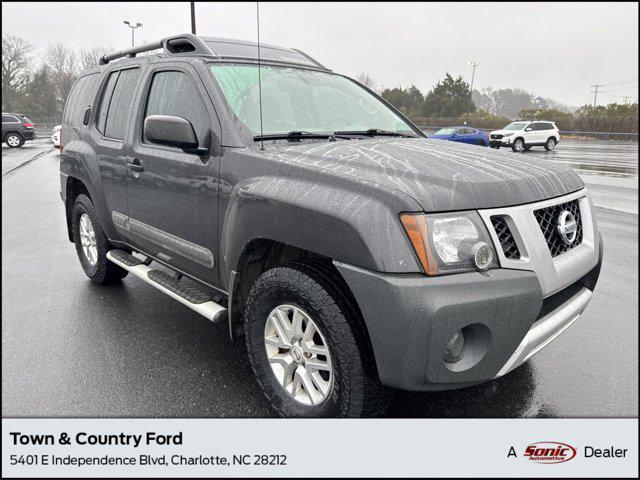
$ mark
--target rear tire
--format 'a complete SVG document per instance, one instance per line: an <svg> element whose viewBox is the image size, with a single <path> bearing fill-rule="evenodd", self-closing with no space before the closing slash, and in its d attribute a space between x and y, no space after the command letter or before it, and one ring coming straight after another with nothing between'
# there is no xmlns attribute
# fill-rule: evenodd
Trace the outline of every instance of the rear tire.
<svg viewBox="0 0 640 480"><path fill-rule="evenodd" d="M111 284L119 281L127 275L128 271L109 261L106 257L106 253L112 249L102 227L95 207L88 195L80 194L75 201L72 219L73 238L81 265L86 275L94 282L100 284Z"/></svg>
<svg viewBox="0 0 640 480"><path fill-rule="evenodd" d="M546 141L545 146L545 150L550 151L552 151L555 147L557 143L555 139L556 138L551 137Z"/></svg>
<svg viewBox="0 0 640 480"><path fill-rule="evenodd" d="M4 140L7 145L11 148L20 148L25 142L24 138L18 133L10 133L6 135Z"/></svg>
<svg viewBox="0 0 640 480"><path fill-rule="evenodd" d="M244 325L246 346L254 374L268 401L278 414L284 417L348 417L375 416L385 412L393 392L380 384L366 334L359 326L356 309L328 268L315 263L293 263L271 269L262 274L251 289L247 303ZM296 340L304 348L309 319L322 337L314 337L313 346L321 349L326 345L328 356L318 355L332 367L321 379L311 370L316 379L311 385L309 397L314 397L315 404L307 401L307 390L303 384L296 388L296 375L306 375L307 364L295 357ZM280 307L284 307L287 332L295 332L294 316L297 310L306 316L297 339L294 333L281 336L293 347L283 346L279 336L269 335L273 316ZM284 374L277 377L272 365L276 357L289 357L295 362L283 367ZM278 342L278 347L273 347L274 337ZM291 392L298 392L295 399Z"/></svg>

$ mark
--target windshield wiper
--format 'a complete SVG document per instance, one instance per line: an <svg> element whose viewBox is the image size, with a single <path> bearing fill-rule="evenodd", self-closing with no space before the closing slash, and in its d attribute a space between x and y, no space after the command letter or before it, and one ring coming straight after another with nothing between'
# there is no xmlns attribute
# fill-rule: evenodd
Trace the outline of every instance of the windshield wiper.
<svg viewBox="0 0 640 480"><path fill-rule="evenodd" d="M285 133L274 133L261 135L257 135L253 137L254 141L266 140L289 139L327 139L331 138L335 136L333 132L320 132L296 131L292 131Z"/></svg>
<svg viewBox="0 0 640 480"><path fill-rule="evenodd" d="M338 131L334 133L337 135L356 136L360 135L365 136L388 136L410 138L416 138L417 136L412 134L394 131L390 131L377 128L371 128L366 130L360 131Z"/></svg>

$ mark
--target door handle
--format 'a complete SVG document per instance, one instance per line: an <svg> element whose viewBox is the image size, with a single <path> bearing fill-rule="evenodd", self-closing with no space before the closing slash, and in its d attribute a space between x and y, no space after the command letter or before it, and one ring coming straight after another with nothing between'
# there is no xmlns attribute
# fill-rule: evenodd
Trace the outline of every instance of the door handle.
<svg viewBox="0 0 640 480"><path fill-rule="evenodd" d="M144 166L141 164L139 159L135 158L130 162L127 162L127 167L134 172L139 172L137 173L144 171Z"/></svg>

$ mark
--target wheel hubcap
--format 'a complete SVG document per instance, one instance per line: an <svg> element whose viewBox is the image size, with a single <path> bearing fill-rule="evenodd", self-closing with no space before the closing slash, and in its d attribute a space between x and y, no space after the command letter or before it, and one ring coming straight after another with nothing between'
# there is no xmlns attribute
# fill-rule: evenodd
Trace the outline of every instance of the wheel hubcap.
<svg viewBox="0 0 640 480"><path fill-rule="evenodd" d="M515 144L516 150L519 151L523 149L523 145L521 141L517 140Z"/></svg>
<svg viewBox="0 0 640 480"><path fill-rule="evenodd" d="M9 137L8 136L7 143L11 146L17 146L20 142L19 138L17 136L13 136L13 135Z"/></svg>
<svg viewBox="0 0 640 480"><path fill-rule="evenodd" d="M555 141L553 140L549 140L548 143L548 147L549 149L553 149L555 145Z"/></svg>
<svg viewBox="0 0 640 480"><path fill-rule="evenodd" d="M86 213L83 213L80 218L79 225L80 240L84 256L91 265L95 265L97 263L98 255L96 238L94 229L91 221L89 217Z"/></svg>
<svg viewBox="0 0 640 480"><path fill-rule="evenodd" d="M312 319L300 308L290 305L280 305L272 310L267 319L265 326L265 350L273 373L278 382L293 399L302 404L311 406L320 404L328 397L332 389L334 376L331 358L328 347L324 337Z"/></svg>

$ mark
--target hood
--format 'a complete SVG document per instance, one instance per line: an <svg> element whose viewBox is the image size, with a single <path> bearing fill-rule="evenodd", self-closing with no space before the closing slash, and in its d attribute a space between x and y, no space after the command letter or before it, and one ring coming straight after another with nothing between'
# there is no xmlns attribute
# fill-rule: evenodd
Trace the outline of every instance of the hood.
<svg viewBox="0 0 640 480"><path fill-rule="evenodd" d="M265 154L278 157L281 161L337 175L354 177L404 192L418 202L426 212L433 212L504 207L534 202L574 192L585 187L580 177L568 168L534 157L454 142L444 142L421 138L378 138L362 140L340 140L333 142L276 142L265 150Z"/></svg>

